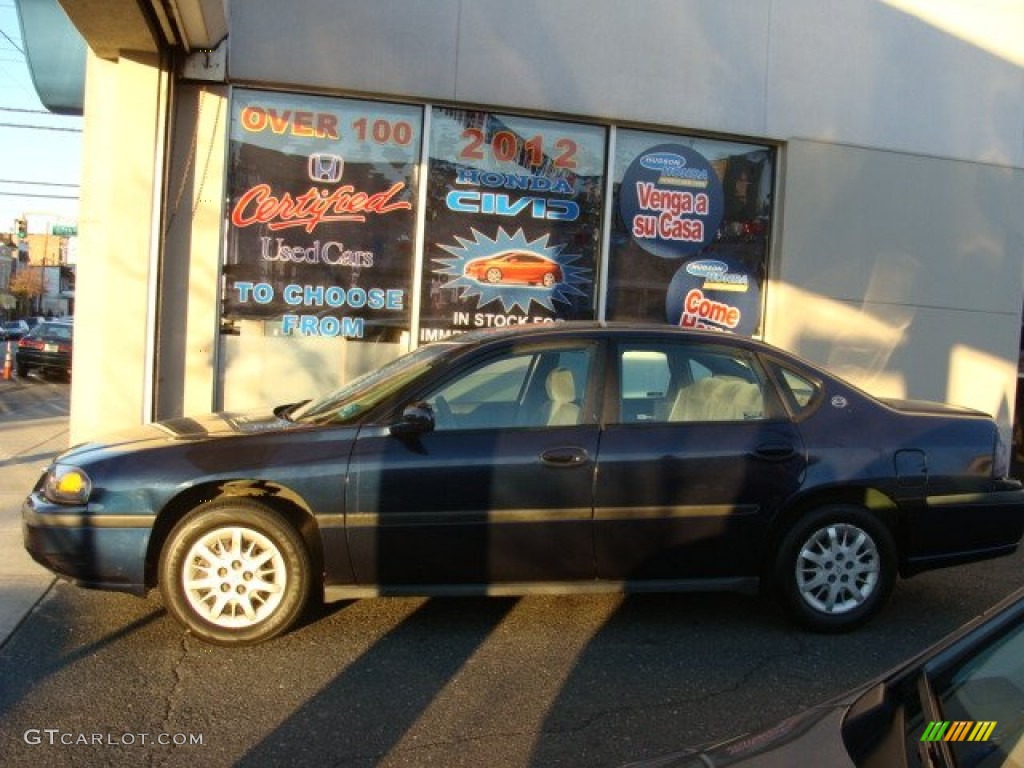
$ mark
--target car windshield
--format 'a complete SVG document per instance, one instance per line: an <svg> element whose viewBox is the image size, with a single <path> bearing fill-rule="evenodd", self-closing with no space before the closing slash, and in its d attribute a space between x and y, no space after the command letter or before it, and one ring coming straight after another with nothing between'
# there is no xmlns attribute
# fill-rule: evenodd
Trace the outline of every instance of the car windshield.
<svg viewBox="0 0 1024 768"><path fill-rule="evenodd" d="M302 404L283 415L292 420L301 423L348 423L378 404L402 387L434 366L440 357L454 347L451 343L439 342L422 347L356 379L323 397Z"/></svg>

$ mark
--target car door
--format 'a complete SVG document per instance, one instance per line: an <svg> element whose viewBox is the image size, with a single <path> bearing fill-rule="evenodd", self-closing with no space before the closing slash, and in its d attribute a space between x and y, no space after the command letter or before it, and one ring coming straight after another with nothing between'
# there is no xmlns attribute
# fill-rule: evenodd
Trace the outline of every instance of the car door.
<svg viewBox="0 0 1024 768"><path fill-rule="evenodd" d="M357 579L362 583L388 585L506 585L593 578L592 497L598 438L592 382L599 348L592 342L523 347L507 346L462 365L441 382L416 396L434 410L434 429L405 437L393 436L385 424L362 428L355 444L348 477L346 526Z"/></svg>
<svg viewBox="0 0 1024 768"><path fill-rule="evenodd" d="M807 461L798 430L786 414L752 355L739 348L689 340L648 342L635 340L618 342L609 366L618 384L606 405L610 415L602 438L595 494L595 546L598 577L611 580L712 578L743 579L758 575L760 548L768 520L781 503L799 487Z"/></svg>

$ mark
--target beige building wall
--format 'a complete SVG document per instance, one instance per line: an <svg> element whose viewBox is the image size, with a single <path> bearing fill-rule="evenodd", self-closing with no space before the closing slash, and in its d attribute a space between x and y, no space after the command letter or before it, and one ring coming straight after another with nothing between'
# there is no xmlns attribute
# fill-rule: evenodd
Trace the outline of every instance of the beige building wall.
<svg viewBox="0 0 1024 768"><path fill-rule="evenodd" d="M766 340L821 364L877 395L938 400L976 408L994 415L1008 428L1015 393L1022 290L1024 220L1013 212L1024 198L1024 171L1015 168L809 141L791 141L786 146L772 278L767 289Z"/></svg>
<svg viewBox="0 0 1024 768"><path fill-rule="evenodd" d="M211 84L179 84L173 94L174 116L172 121L159 283L167 288L157 295L154 400L155 419L211 411L214 406L220 294L219 281L228 110L226 86Z"/></svg>
<svg viewBox="0 0 1024 768"><path fill-rule="evenodd" d="M71 400L71 444L91 439L98 434L148 421L153 322L151 297L155 294L154 265L159 248L157 206L162 153L166 78L155 55L125 55L113 62L88 55L84 119L82 189L79 229L79 257L77 278L76 339Z"/></svg>

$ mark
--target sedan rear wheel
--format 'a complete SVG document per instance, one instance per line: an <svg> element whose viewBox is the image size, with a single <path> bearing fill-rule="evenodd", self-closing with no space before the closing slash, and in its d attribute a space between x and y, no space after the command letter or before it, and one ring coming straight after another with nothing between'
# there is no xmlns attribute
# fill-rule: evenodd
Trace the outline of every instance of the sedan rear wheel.
<svg viewBox="0 0 1024 768"><path fill-rule="evenodd" d="M194 634L207 641L223 645L245 645L260 642L284 632L298 619L305 607L310 590L310 559L300 535L285 521L264 505L250 501L224 500L202 506L187 515L172 531L163 550L160 563L161 588L168 611Z"/></svg>
<svg viewBox="0 0 1024 768"><path fill-rule="evenodd" d="M776 579L784 600L799 621L817 631L836 632L851 630L863 624L879 612L891 594L896 578L895 546L889 530L866 510L852 506L838 505L819 509L797 522L782 542L776 567Z"/></svg>

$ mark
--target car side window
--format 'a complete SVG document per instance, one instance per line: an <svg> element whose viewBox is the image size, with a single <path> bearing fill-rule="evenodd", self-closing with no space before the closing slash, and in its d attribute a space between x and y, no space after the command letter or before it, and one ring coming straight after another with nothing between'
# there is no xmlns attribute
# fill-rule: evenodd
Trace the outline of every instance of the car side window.
<svg viewBox="0 0 1024 768"><path fill-rule="evenodd" d="M765 418L764 385L751 360L743 351L692 343L650 345L621 345L619 351L620 423L655 422L719 422L756 420Z"/></svg>
<svg viewBox="0 0 1024 768"><path fill-rule="evenodd" d="M583 408L593 357L592 347L545 349L510 354L485 361L451 379L424 399L434 410L435 430L442 431L461 429L507 429L511 428L569 426L584 422Z"/></svg>
<svg viewBox="0 0 1024 768"><path fill-rule="evenodd" d="M775 365L777 378L781 386L782 393L788 402L790 409L795 413L799 413L812 407L820 388L818 384L805 376L790 369Z"/></svg>

